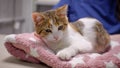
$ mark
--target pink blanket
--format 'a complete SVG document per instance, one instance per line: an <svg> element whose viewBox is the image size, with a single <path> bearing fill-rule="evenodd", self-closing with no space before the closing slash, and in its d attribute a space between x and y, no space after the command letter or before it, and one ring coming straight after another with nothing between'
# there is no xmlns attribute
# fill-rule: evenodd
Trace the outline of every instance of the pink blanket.
<svg viewBox="0 0 120 68"><path fill-rule="evenodd" d="M5 46L9 53L18 58L22 60L34 63L38 63L42 62L53 68L120 68L120 42L116 41L112 41L111 44L112 44L110 49L109 51L102 54L95 53L87 54L79 54L72 58L71 60L67 61L60 60L57 56L50 51L45 44L41 39L36 37L34 34L35 33L25 33L23 34L9 35L5 37Z"/></svg>

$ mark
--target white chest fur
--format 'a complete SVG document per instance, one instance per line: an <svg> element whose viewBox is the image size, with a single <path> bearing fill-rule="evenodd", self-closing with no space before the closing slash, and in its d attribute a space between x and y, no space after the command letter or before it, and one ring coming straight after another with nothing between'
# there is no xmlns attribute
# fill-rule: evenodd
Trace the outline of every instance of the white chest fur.
<svg viewBox="0 0 120 68"><path fill-rule="evenodd" d="M80 36L79 32L75 31L69 24L67 28L67 29L62 39L58 42L52 43L48 42L48 44L51 46L49 46L53 51L57 53L57 52L66 48L70 47L76 50L80 50L84 52L84 49L86 52L86 50L90 51L92 48L91 43L89 41L85 40L85 39L81 34ZM89 50L88 48L89 46ZM88 45L88 46L87 47L87 45ZM79 49L76 49L77 48Z"/></svg>

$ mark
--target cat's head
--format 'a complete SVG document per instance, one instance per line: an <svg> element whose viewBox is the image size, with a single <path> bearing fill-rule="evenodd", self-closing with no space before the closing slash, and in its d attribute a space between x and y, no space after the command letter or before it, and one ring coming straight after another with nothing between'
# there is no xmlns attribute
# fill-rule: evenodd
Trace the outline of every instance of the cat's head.
<svg viewBox="0 0 120 68"><path fill-rule="evenodd" d="M50 10L45 12L34 12L32 15L33 20L35 25L35 30L37 34L44 38L48 41L54 42L58 41L62 39L67 28L68 23L67 12L67 5L65 5L63 6L58 8L54 10Z"/></svg>

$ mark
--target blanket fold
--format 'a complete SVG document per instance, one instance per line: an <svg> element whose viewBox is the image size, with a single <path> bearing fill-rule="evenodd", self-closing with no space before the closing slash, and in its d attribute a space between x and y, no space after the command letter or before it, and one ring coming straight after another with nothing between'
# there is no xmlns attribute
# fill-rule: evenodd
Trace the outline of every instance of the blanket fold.
<svg viewBox="0 0 120 68"><path fill-rule="evenodd" d="M5 38L5 44L4 44L6 48L9 53L17 58L18 58L25 61L34 63L38 63L42 62L53 68L120 68L120 42L113 41L111 47L111 49L107 52L103 54L94 53L86 54L79 54L72 58L71 60L67 61L60 60L55 54L53 54L41 39L36 37L34 34L35 33L24 33L22 34L15 34L7 35Z"/></svg>

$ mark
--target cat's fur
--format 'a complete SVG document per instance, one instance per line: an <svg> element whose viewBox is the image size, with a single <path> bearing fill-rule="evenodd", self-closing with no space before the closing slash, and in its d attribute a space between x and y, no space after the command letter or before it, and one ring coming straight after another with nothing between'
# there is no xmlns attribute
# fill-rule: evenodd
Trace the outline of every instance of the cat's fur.
<svg viewBox="0 0 120 68"><path fill-rule="evenodd" d="M66 5L54 10L50 10L45 12L36 12L32 14L32 16L35 26L35 30L38 36L39 34L48 46L56 55L62 59L69 59L73 56L74 56L78 53L99 52L104 51L109 44L110 40L108 33L105 30L102 25L103 24L100 24L98 20L90 18L84 18L79 20L73 24L72 24L68 22L67 13L67 7Z"/></svg>

